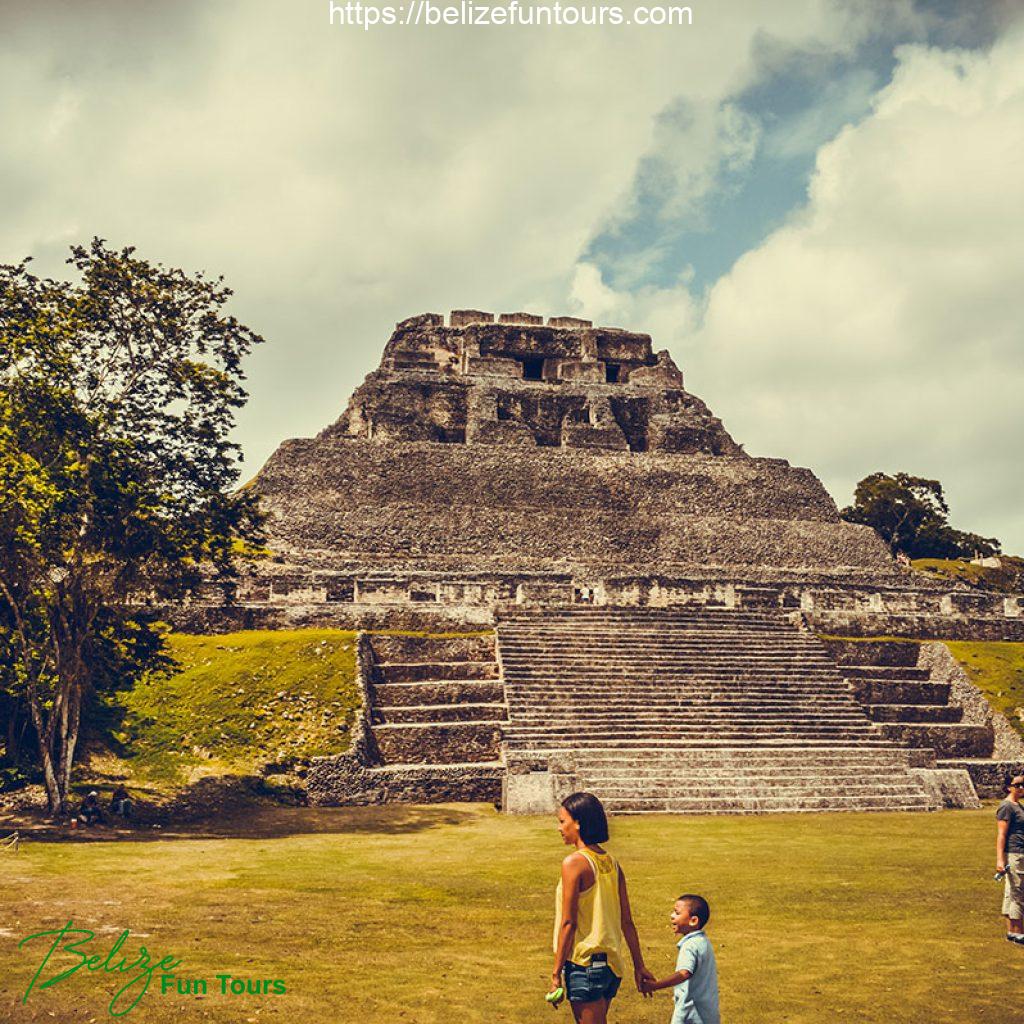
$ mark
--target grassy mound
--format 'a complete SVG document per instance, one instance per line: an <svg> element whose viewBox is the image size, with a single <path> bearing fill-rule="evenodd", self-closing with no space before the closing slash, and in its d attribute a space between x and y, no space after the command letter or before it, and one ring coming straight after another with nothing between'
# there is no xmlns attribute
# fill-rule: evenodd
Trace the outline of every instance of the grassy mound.
<svg viewBox="0 0 1024 1024"><path fill-rule="evenodd" d="M1006 716L1018 732L1024 733L1024 721L1019 715L1024 712L1024 643L1002 642L974 642L948 641L947 645L954 656L965 669L973 684L981 690L992 707Z"/></svg>
<svg viewBox="0 0 1024 1024"><path fill-rule="evenodd" d="M213 636L173 635L168 644L180 668L168 676L150 676L114 698L110 710L120 721L111 737L111 745L134 778L183 784L205 774L255 771L267 763L301 760L347 750L352 720L361 700L355 681L355 632L332 630L301 630L297 631L249 631Z"/></svg>
<svg viewBox="0 0 1024 1024"><path fill-rule="evenodd" d="M988 567L975 564L965 559L917 559L912 561L912 568L932 578L960 582L982 589L1008 593L1019 593L1024 586L1024 558L1013 556L1001 556L1003 564L999 567Z"/></svg>

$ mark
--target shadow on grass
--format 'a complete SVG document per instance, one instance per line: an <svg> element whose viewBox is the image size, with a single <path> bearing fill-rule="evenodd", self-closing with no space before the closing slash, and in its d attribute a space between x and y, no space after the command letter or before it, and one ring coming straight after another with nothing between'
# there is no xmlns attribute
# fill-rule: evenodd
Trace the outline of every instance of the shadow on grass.
<svg viewBox="0 0 1024 1024"><path fill-rule="evenodd" d="M256 806L213 819L165 825L159 828L140 825L132 828L96 826L72 830L67 826L56 825L41 816L0 815L0 835L17 830L24 842L162 842L183 840L284 838L308 834L365 834L396 835L417 833L440 827L463 824L488 812L490 805L389 805L368 807L288 807Z"/></svg>

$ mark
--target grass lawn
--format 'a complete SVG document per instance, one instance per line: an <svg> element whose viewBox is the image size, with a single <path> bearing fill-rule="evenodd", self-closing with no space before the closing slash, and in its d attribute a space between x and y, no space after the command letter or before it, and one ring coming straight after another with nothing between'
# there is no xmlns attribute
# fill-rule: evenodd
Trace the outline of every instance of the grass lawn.
<svg viewBox="0 0 1024 1024"><path fill-rule="evenodd" d="M954 656L965 668L970 679L983 693L994 709L1003 713L1018 731L1024 733L1024 724L1015 711L1024 706L1024 643L1002 642L966 642L948 641L947 645Z"/></svg>
<svg viewBox="0 0 1024 1024"><path fill-rule="evenodd" d="M141 1022L220 1021L410 1022L415 1023L571 1021L566 1006L554 1016L543 1000L550 963L553 892L563 851L551 817L503 817L489 808L466 805L415 807L336 809L276 808L251 821L246 838L155 838L150 841L26 843L19 854L0 851L0 1021L103 1021L110 998L123 981L110 974L77 975L19 1002L45 947L17 950L19 938L73 921L98 933L92 950L104 954L125 927L132 932L122 951L134 956L141 942L155 955L181 958L178 977L208 979L208 996L160 995L158 979L127 1019ZM673 899L684 889L705 894L713 907L709 935L716 946L726 1024L832 1023L1003 1024L1024 1019L1019 997L1024 951L1002 940L999 886L992 881L994 807L981 811L910 815L829 815L703 818L651 817L614 819L610 848L623 862L648 963L659 977L671 972L675 953L666 918ZM664 993L645 1003L625 984L611 1016L615 1022L669 1022L672 997ZM220 995L215 975L285 981L284 995Z"/></svg>
<svg viewBox="0 0 1024 1024"><path fill-rule="evenodd" d="M181 667L168 677L148 677L112 699L109 717L115 724L99 746L118 751L120 765L103 756L90 758L81 784L89 783L89 769L101 769L114 776L120 768L137 780L179 785L201 774L256 771L262 762L336 753L348 749L351 720L360 700L355 681L355 632L332 630L299 630L295 631L249 631L213 636L174 634L169 639L169 649Z"/></svg>

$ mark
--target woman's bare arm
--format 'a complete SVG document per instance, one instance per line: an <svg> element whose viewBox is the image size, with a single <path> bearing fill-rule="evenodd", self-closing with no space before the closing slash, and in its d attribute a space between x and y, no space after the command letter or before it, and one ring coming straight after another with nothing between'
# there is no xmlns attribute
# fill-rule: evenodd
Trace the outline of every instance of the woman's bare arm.
<svg viewBox="0 0 1024 1024"><path fill-rule="evenodd" d="M645 966L637 930L632 915L628 894L625 876L620 867L619 872L619 891L621 924L623 936L629 949L634 966L634 973L637 989L645 995L649 995L645 988L647 984L656 980L654 976Z"/></svg>
<svg viewBox="0 0 1024 1024"><path fill-rule="evenodd" d="M587 867L585 859L572 854L564 858L561 869L562 895L561 921L551 980L551 991L560 987L562 970L572 948L577 925L580 879Z"/></svg>

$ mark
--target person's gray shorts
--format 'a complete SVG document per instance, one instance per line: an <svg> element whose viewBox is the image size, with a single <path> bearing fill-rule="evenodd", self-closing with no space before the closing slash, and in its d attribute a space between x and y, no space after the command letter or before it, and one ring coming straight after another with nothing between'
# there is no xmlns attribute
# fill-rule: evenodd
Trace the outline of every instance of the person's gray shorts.
<svg viewBox="0 0 1024 1024"><path fill-rule="evenodd" d="M1002 914L1016 920L1024 919L1024 853L1012 853L1007 856L1007 871L1005 876Z"/></svg>

